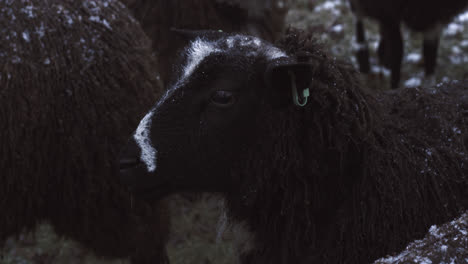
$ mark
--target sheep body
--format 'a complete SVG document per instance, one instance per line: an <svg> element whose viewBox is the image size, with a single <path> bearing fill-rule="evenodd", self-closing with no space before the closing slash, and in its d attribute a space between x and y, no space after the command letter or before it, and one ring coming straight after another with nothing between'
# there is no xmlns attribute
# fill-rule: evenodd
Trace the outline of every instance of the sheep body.
<svg viewBox="0 0 468 264"><path fill-rule="evenodd" d="M433 0L429 1L418 0L404 1L380 1L378 2L370 0L349 0L352 9L355 13L357 17L356 26L356 40L358 44L357 57L361 72L367 73L370 69L369 60L369 54L366 41L364 27L362 21L362 17L368 17L378 21L380 28L380 40L378 52L380 63L391 70L391 85L393 89L399 86L401 65L403 56L403 40L400 30L400 23L404 23L413 31L424 33L423 52L425 72L428 77L434 73L436 65L437 53L441 31L445 24L447 23L468 6L468 1L464 0L455 0L443 2Z"/></svg>
<svg viewBox="0 0 468 264"><path fill-rule="evenodd" d="M429 227L449 221L468 209L467 145L468 127L465 114L468 107L468 82L456 82L441 85L434 90L405 89L374 93L364 88L351 66L328 55L308 33L292 30L275 46L251 37L216 33L206 34L196 38L186 50L185 62L189 63L193 49L203 43L211 48L187 76L181 71L175 84L151 112L151 125L147 126L147 140L158 150L157 168L151 171L139 158L141 148L131 139L122 153L124 160L133 160L133 164L121 170L121 178L140 196L154 199L178 191L209 191L223 194L230 219L236 223L241 223L251 235L247 252L240 254L240 263L369 263L388 254L401 251L409 242L423 237ZM292 103L291 90L305 91L308 87L307 105L300 107ZM279 56L269 56L276 49Z"/></svg>
<svg viewBox="0 0 468 264"><path fill-rule="evenodd" d="M151 205L131 199L130 195L115 177L118 171L118 165L115 161L119 151L119 145L123 144L145 109L151 105L161 91L155 76L155 62L151 55L150 41L122 3L114 0L84 1L66 0L34 0L22 1L0 0L0 154L2 158L0 162L0 208L2 212L0 219L0 244L8 237L33 228L39 223L45 221L50 222L58 234L74 239L94 251L98 256L128 258L139 263L166 263L164 244L167 236L168 222L164 205Z"/></svg>

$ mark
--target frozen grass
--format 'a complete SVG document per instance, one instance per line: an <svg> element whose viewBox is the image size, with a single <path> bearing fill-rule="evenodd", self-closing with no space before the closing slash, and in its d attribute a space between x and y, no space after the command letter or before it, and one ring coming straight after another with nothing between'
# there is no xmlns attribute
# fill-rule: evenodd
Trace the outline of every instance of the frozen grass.
<svg viewBox="0 0 468 264"><path fill-rule="evenodd" d="M232 234L228 229L217 241L217 234L218 224L222 211L222 206L221 199L210 195L201 195L194 203L188 199L178 196L170 201L170 207L172 210L172 215L174 220L172 224L172 233L168 249L171 263L184 264L200 263L201 264L230 264L235 262Z"/></svg>
<svg viewBox="0 0 468 264"><path fill-rule="evenodd" d="M229 230L222 236L220 241L216 242L216 230L219 217L221 213L219 199L206 195L194 199L191 195L186 195L186 199L176 195L170 199L171 211L173 222L171 239L168 246L168 250L172 264L226 264L235 262L232 234ZM301 28L307 28L315 31L318 39L330 47L330 51L337 57L355 63L352 47L354 36L353 17L350 13L346 2L338 0L297 0L294 8L290 12L287 19L289 25ZM34 234L22 234L17 238L12 238L8 240L5 247L0 253L0 264L24 264L43 263L52 264L67 263L118 264L129 263L124 260L106 260L97 258L75 243L69 240L57 237L49 225L43 223ZM458 17L444 32L439 52L436 82L455 79L466 79L468 75L467 67L468 57L468 29L468 15L464 14ZM405 42L405 57L402 73L402 83L418 83L424 75L420 59L421 37L417 34L411 34L405 30L404 38L410 41ZM374 72L363 79L376 89L386 89L388 84L386 72L378 68L375 51L378 41L377 26L370 21L366 21L367 34Z"/></svg>

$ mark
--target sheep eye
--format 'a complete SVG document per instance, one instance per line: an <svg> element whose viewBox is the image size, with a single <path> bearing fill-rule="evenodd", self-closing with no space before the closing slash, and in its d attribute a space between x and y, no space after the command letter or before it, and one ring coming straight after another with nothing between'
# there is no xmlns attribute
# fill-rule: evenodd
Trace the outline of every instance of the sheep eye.
<svg viewBox="0 0 468 264"><path fill-rule="evenodd" d="M215 104L216 105L226 107L226 106L230 106L235 102L235 98L233 92L220 90L221 91L215 91L211 96L211 102Z"/></svg>

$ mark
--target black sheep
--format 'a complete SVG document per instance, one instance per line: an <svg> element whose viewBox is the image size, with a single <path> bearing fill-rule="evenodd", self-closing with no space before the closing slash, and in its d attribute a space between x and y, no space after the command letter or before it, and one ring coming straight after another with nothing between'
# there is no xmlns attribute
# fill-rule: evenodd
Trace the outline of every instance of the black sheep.
<svg viewBox="0 0 468 264"><path fill-rule="evenodd" d="M146 33L153 41L153 48L157 54L162 81L165 85L169 82L169 78L172 72L172 67L175 63L175 59L182 48L188 44L183 38L179 38L171 29L181 29L204 30L208 29L217 30L222 30L226 32L242 32L252 34L271 41L277 40L281 33L283 33L284 19L289 7L288 0L258 0L254 1L248 0L129 0L123 0L141 24Z"/></svg>
<svg viewBox="0 0 468 264"><path fill-rule="evenodd" d="M114 0L77 1L73 0L32 0L22 1L0 0L0 230L0 245L8 237L33 228L43 221L50 222L58 234L76 240L100 256L125 258L129 257L136 263L166 263L167 258L164 247L168 230L168 218L164 205L152 205L132 200L126 188L119 183L117 157L121 145L125 143L143 113L158 97L161 92L155 76L155 61L151 55L150 41L124 5Z"/></svg>
<svg viewBox="0 0 468 264"><path fill-rule="evenodd" d="M403 39L401 34L400 25L402 21L411 30L424 33L423 50L424 65L426 76L432 75L435 71L440 35L444 25L468 6L468 0L451 0L447 1L427 0L388 0L384 1L366 0L349 0L351 7L357 18L356 23L357 58L361 72L368 73L370 69L369 60L369 55L362 18L367 17L375 20L379 23L380 31L380 40L378 48L378 55L381 64L391 70L391 87L395 88L399 87L401 66L403 57Z"/></svg>
<svg viewBox="0 0 468 264"><path fill-rule="evenodd" d="M241 254L241 263L368 263L393 252L400 251L409 242L424 235L429 226L450 220L468 208L467 143L468 129L464 114L468 108L468 83L443 85L432 92L416 89L405 89L384 93L371 93L362 88L354 69L323 52L310 35L292 30L275 46L254 37L210 32L196 38L186 50L185 61L176 81L161 99L143 119L121 156L121 177L135 193L148 199L157 199L170 193L187 190L217 192L224 195L231 219L242 224L252 236L250 250Z"/></svg>

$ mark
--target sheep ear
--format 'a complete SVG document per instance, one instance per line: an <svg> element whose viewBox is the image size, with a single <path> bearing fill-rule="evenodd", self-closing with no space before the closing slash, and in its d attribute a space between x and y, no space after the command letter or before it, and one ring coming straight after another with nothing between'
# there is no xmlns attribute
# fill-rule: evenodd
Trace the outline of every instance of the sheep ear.
<svg viewBox="0 0 468 264"><path fill-rule="evenodd" d="M301 108L307 104L310 93L310 85L312 78L313 69L315 68L314 64L307 62L298 62L297 60L283 57L275 60L268 64L265 74L265 82L268 90L267 93L271 95L273 105L281 107L289 105L292 103Z"/></svg>
<svg viewBox="0 0 468 264"><path fill-rule="evenodd" d="M171 32L178 34L177 35L182 37L187 40L191 40L200 37L210 38L213 37L219 37L220 34L226 34L221 30L196 30L184 29L170 28Z"/></svg>

